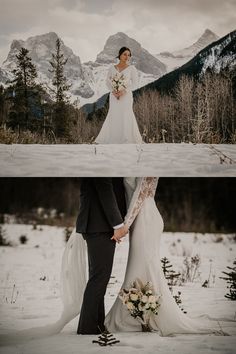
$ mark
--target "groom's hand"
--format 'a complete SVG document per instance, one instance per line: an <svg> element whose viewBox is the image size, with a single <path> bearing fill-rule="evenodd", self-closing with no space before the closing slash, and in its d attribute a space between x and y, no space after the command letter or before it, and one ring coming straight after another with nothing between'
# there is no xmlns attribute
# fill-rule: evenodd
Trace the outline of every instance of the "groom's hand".
<svg viewBox="0 0 236 354"><path fill-rule="evenodd" d="M118 229L116 229L114 230L114 234L111 239L111 240L115 240L118 244L119 243L121 242L121 238L125 236L126 234L127 236L128 230L128 226L126 225L123 226Z"/></svg>

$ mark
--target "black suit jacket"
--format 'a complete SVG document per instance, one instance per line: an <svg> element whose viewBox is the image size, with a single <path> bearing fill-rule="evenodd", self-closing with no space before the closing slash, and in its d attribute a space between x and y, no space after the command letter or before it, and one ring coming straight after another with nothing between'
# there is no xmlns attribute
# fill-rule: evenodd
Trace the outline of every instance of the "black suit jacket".
<svg viewBox="0 0 236 354"><path fill-rule="evenodd" d="M126 212L125 191L123 182L123 178L115 177L117 178L103 177L88 177L84 178L81 178L80 195L80 205L79 212L76 223L76 232L86 234L86 233L109 232L113 232L113 226L123 223Z"/></svg>

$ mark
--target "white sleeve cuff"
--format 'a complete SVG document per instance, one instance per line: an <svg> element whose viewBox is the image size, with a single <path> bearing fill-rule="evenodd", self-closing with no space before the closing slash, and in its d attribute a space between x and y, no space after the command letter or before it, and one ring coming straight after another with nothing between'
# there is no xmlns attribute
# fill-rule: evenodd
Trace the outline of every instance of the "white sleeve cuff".
<svg viewBox="0 0 236 354"><path fill-rule="evenodd" d="M116 229L115 230L120 228L124 226L124 223L120 224L112 227L114 228L112 229Z"/></svg>

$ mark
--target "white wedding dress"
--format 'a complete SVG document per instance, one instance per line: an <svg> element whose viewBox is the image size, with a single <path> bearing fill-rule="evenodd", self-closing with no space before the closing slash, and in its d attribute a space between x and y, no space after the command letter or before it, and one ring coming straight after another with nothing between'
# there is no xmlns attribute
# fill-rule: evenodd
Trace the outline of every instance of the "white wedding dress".
<svg viewBox="0 0 236 354"><path fill-rule="evenodd" d="M160 257L160 243L164 225L163 220L156 206L154 198L158 179L151 177L144 178L126 178L124 181L127 193L129 207L125 222L131 226L130 233L130 243L127 266L124 281L121 287L128 289L137 277L144 283L151 282L153 286L155 293L161 295L161 304L157 315L152 314L150 320L150 326L154 331L158 331L161 335L166 336L181 333L215 333L219 334L219 328L216 321L210 321L204 325L203 319L192 319L183 313L175 301L170 291L161 266ZM118 295L115 301L105 319L105 324L109 331L114 332L120 332L141 331L141 325L137 320L130 315L126 307L122 303Z"/></svg>
<svg viewBox="0 0 236 354"><path fill-rule="evenodd" d="M107 74L106 83L108 88L110 92L109 99L109 108L108 113L101 129L96 139L95 138L95 143L102 144L129 144L142 143L142 138L140 134L136 119L133 110L133 95L132 91L137 88L138 82L138 75L137 70L134 65L130 65L124 69L120 73L116 67L112 64L109 69ZM115 75L123 75L125 79L126 85L126 93L118 99L112 94L113 88L112 89L111 78Z"/></svg>

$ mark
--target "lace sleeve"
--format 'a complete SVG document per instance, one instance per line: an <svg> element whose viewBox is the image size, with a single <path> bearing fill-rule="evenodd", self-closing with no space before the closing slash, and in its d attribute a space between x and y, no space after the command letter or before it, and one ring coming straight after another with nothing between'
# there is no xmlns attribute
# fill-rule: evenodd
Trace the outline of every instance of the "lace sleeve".
<svg viewBox="0 0 236 354"><path fill-rule="evenodd" d="M138 72L135 66L133 65L132 64L131 73L131 85L132 91L136 90L138 88L139 82L139 77Z"/></svg>
<svg viewBox="0 0 236 354"><path fill-rule="evenodd" d="M125 218L125 224L127 224L129 228L130 227L138 214L141 208L144 201L147 197L154 197L157 185L158 179L157 177L143 177L138 184L136 189L131 200L126 217Z"/></svg>
<svg viewBox="0 0 236 354"><path fill-rule="evenodd" d="M112 71L112 67L110 67L107 74L106 81L106 85L109 91L112 92L113 90L112 84L111 83Z"/></svg>

